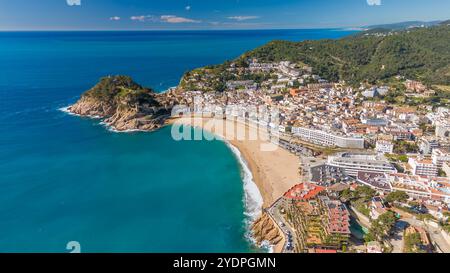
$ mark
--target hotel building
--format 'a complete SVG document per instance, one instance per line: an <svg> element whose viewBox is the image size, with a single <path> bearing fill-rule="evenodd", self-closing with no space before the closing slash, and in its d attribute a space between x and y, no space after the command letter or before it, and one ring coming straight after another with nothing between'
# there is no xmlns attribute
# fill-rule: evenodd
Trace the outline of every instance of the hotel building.
<svg viewBox="0 0 450 273"><path fill-rule="evenodd" d="M337 155L328 157L328 165L341 168L345 170L346 174L350 176L357 177L359 171L377 173L396 173L396 170L393 165L388 162L383 156L380 155L362 154L346 153L342 153Z"/></svg>
<svg viewBox="0 0 450 273"><path fill-rule="evenodd" d="M341 136L331 133L320 130L311 129L302 127L297 127L293 126L292 129L292 133L297 137L304 141L313 143L321 146L334 147L347 148L364 149L364 138L345 136Z"/></svg>
<svg viewBox="0 0 450 273"><path fill-rule="evenodd" d="M425 176L437 176L438 174L438 167L430 159L410 158L409 159L408 163L411 167L413 176L414 175Z"/></svg>

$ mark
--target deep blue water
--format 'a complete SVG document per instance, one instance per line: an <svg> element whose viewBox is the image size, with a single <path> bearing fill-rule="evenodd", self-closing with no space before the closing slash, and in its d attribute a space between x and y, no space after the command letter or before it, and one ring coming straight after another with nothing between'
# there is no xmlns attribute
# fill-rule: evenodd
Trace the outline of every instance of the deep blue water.
<svg viewBox="0 0 450 273"><path fill-rule="evenodd" d="M96 83L101 76L123 74L132 76L138 83L162 91L177 84L183 73L190 69L231 59L246 51L275 39L299 41L306 39L337 38L351 33L338 30L275 30L269 31L192 31L158 32L0 32L0 252L64 252L68 241L79 241L83 252L241 252L256 251L245 237L244 195L240 167L237 160L225 144L219 141L175 142L170 138L170 128L151 133L135 133L119 134L108 131L96 121L67 115L57 109L76 101L80 94Z"/></svg>

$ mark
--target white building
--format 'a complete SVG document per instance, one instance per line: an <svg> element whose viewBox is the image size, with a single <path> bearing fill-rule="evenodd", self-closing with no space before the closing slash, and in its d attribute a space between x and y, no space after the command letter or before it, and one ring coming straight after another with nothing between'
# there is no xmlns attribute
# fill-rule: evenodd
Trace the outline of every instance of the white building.
<svg viewBox="0 0 450 273"><path fill-rule="evenodd" d="M346 174L350 176L357 177L358 171L380 173L396 173L396 170L393 165L388 162L384 156L379 155L365 154L345 153L341 153L334 156L328 156L328 165L341 168L345 170Z"/></svg>
<svg viewBox="0 0 450 273"><path fill-rule="evenodd" d="M450 162L450 151L446 149L440 148L436 149L434 149L432 153L432 160L433 164L437 165L438 168L442 168L443 167L443 163L448 162Z"/></svg>
<svg viewBox="0 0 450 273"><path fill-rule="evenodd" d="M449 177L450 179L450 162L446 162L448 163L444 163L442 167L442 169L446 174L448 179Z"/></svg>
<svg viewBox="0 0 450 273"><path fill-rule="evenodd" d="M384 153L393 154L394 144L389 141L386 141L380 140L376 142L376 147L375 149L377 153L378 153L386 154Z"/></svg>
<svg viewBox="0 0 450 273"><path fill-rule="evenodd" d="M435 149L439 147L439 143L437 139L434 138L424 137L420 139L419 146L420 152L424 154L431 154L434 148Z"/></svg>
<svg viewBox="0 0 450 273"><path fill-rule="evenodd" d="M364 139L359 137L344 136L340 136L335 134L320 130L311 129L302 127L296 127L292 127L292 132L294 135L307 142L310 142L322 146L332 147L349 148L364 149Z"/></svg>
<svg viewBox="0 0 450 273"><path fill-rule="evenodd" d="M450 122L446 123L447 122L440 122L436 124L436 129L435 133L437 137L446 138L450 137Z"/></svg>
<svg viewBox="0 0 450 273"><path fill-rule="evenodd" d="M415 175L397 174L390 174L386 175L387 179L391 185L393 191L403 191L407 193L410 197L418 199L425 199L437 201L447 203L445 204L450 204L450 179L446 178L432 177L428 177Z"/></svg>
<svg viewBox="0 0 450 273"><path fill-rule="evenodd" d="M413 175L426 176L431 176L433 177L438 175L438 169L437 165L433 164L432 160L427 159L413 158L409 158L408 164L411 166L412 172Z"/></svg>

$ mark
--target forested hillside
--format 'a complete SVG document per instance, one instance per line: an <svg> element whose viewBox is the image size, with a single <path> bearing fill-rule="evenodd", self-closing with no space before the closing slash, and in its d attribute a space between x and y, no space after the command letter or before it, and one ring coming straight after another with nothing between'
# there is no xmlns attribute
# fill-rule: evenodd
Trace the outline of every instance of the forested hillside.
<svg viewBox="0 0 450 273"><path fill-rule="evenodd" d="M261 62L268 62L288 60L294 62L302 62L313 67L315 73L331 81L342 79L355 84L366 80L370 82L386 79L399 74L409 78L421 80L428 84L450 84L450 26L444 24L436 27L412 29L406 31L392 32L388 34L378 35L374 32L358 34L337 40L323 40L298 42L274 41L247 53L240 57L240 64L249 58L257 58Z"/></svg>

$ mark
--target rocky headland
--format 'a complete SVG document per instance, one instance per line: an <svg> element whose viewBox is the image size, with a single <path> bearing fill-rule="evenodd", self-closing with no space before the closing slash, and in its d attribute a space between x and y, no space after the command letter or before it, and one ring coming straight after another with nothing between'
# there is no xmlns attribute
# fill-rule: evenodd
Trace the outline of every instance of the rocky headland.
<svg viewBox="0 0 450 273"><path fill-rule="evenodd" d="M164 125L166 120L170 117L172 107L176 103L176 99L169 94L164 93L160 94L156 93L152 89L145 88L136 83L129 76L109 76L101 79L99 83L89 90L85 92L77 102L68 108L69 112L82 116L102 119L105 124L118 131L126 131L135 130L150 131L158 129Z"/></svg>

